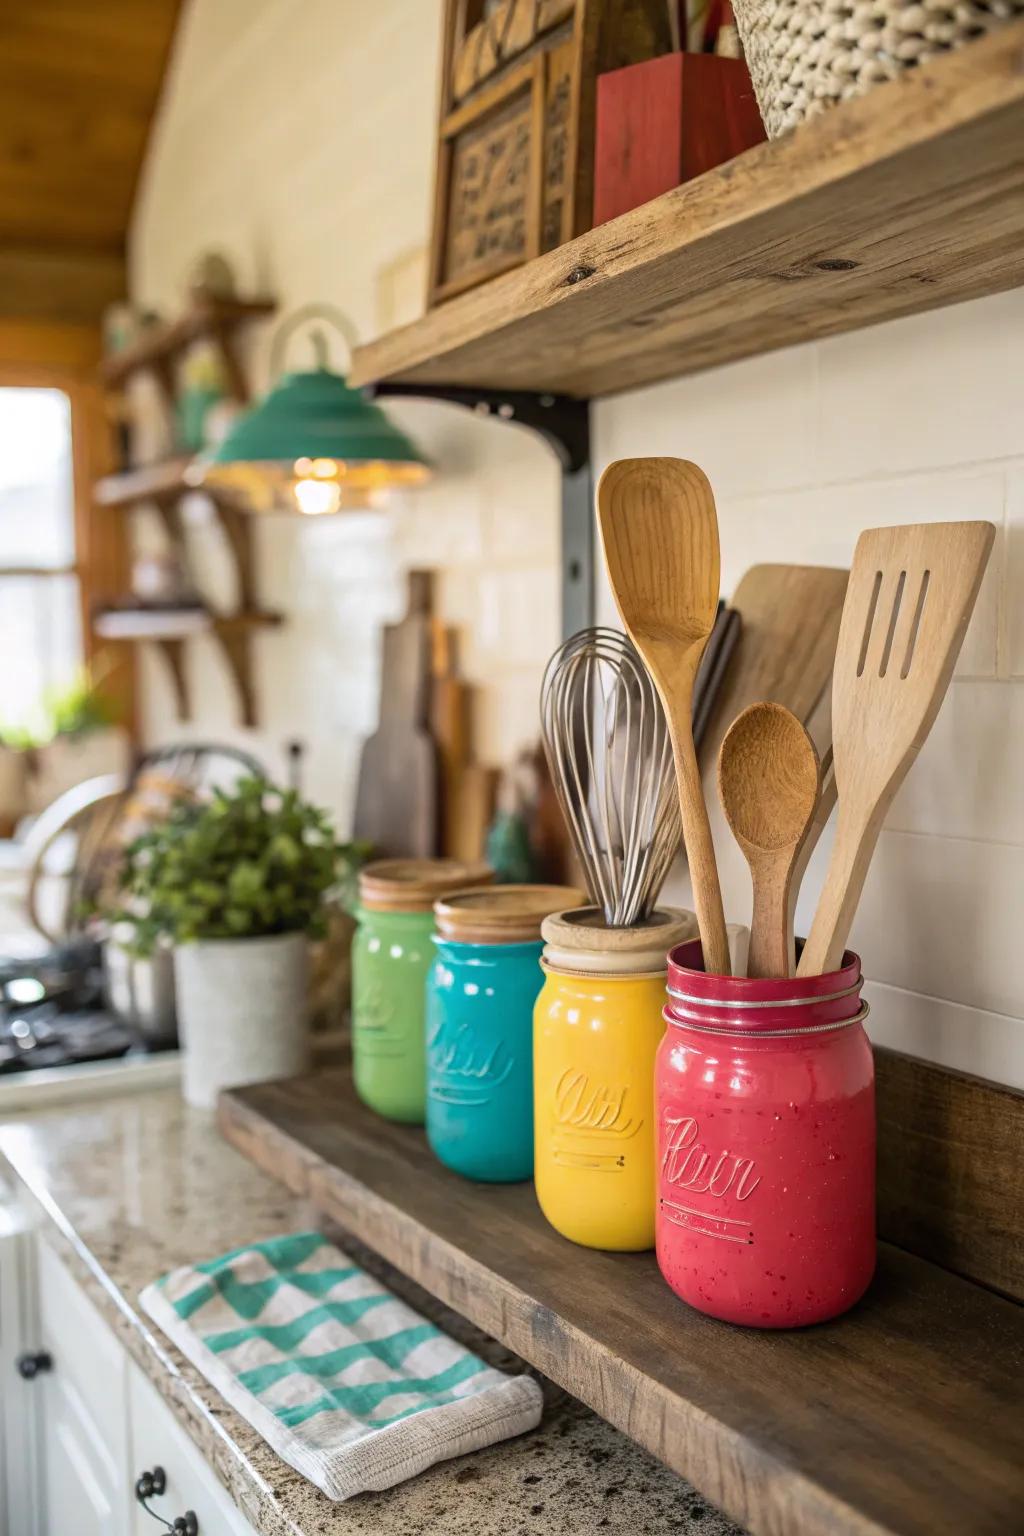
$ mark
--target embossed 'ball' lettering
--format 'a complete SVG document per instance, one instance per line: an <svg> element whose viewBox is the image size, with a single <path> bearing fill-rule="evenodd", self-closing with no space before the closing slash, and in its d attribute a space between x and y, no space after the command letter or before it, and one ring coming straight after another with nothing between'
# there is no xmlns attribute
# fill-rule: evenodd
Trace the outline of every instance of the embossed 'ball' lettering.
<svg viewBox="0 0 1024 1536"><path fill-rule="evenodd" d="M731 1155L727 1149L720 1152L710 1172L707 1172L713 1154L697 1144L700 1134L698 1121L692 1116L666 1116L664 1123L667 1132L661 1162L662 1173L667 1184L720 1198L731 1191L737 1200L748 1199L762 1180L754 1175L754 1160Z"/></svg>

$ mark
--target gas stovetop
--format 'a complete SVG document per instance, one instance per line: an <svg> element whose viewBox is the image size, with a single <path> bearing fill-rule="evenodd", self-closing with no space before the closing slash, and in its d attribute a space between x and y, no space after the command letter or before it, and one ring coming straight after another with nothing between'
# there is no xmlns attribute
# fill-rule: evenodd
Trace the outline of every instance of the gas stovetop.
<svg viewBox="0 0 1024 1536"><path fill-rule="evenodd" d="M137 1045L137 1036L102 1007L102 970L99 946L89 940L57 948L34 961L0 959L0 1075L123 1057Z"/></svg>

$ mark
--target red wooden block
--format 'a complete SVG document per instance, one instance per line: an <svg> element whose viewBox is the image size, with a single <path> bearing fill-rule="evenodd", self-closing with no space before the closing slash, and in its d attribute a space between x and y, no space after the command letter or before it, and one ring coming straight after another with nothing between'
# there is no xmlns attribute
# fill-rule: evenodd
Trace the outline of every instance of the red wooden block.
<svg viewBox="0 0 1024 1536"><path fill-rule="evenodd" d="M594 207L594 225L603 223L724 162L766 138L746 64L740 60L706 54L674 53L604 74L597 81Z"/></svg>

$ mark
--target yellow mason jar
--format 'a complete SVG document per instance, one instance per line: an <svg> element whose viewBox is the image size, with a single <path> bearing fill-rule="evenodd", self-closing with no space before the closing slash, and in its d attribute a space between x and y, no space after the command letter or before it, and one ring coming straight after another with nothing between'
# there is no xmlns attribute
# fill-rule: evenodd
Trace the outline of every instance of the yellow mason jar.
<svg viewBox="0 0 1024 1536"><path fill-rule="evenodd" d="M668 908L656 911L646 922L627 929L608 928L597 908L584 908L551 916L542 923L544 983L534 1011L535 1186L540 1207L555 1230L578 1244L602 1249L636 1251L654 1247L655 1173L653 1098L655 1054L664 1030L666 959L669 949L696 934L694 915Z"/></svg>

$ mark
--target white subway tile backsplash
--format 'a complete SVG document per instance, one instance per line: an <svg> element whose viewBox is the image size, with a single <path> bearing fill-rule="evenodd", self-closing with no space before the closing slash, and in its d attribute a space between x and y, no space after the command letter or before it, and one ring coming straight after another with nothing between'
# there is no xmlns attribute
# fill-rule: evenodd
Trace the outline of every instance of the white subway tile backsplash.
<svg viewBox="0 0 1024 1536"><path fill-rule="evenodd" d="M560 612L560 591L557 571L549 566L522 570L498 569L486 571L479 577L479 625L477 636L479 652L489 654L491 667L512 667L532 662L537 666L536 682L539 688L541 671L559 640Z"/></svg>
<svg viewBox="0 0 1024 1536"><path fill-rule="evenodd" d="M809 484L817 478L815 445L816 355L813 347L798 347L603 401L594 406L596 470L613 458L646 455L676 456L696 461L709 476L717 498L760 494Z"/></svg>
<svg viewBox="0 0 1024 1536"><path fill-rule="evenodd" d="M486 500L485 551L487 564L525 563L557 565L560 546L559 470L552 454L528 455L511 471L504 466L488 467L483 474L483 492Z"/></svg>
<svg viewBox="0 0 1024 1536"><path fill-rule="evenodd" d="M1012 456L1021 452L1021 357L1024 350L1024 288L826 340L820 343L820 454L827 478L858 480L870 476Z"/></svg>
<svg viewBox="0 0 1024 1536"><path fill-rule="evenodd" d="M956 679L950 689L930 733L886 817L886 827L892 830L1024 845L1024 682L1008 683ZM1019 901L1024 912L1024 890Z"/></svg>
<svg viewBox="0 0 1024 1536"><path fill-rule="evenodd" d="M977 519L994 522L998 533L957 667L957 675L989 677L996 676L999 600L1006 562L1003 535L1004 481L1001 471L983 473L935 475L851 484L827 484L787 495L723 500L719 505L723 592L731 592L750 565L779 560L848 567L860 532L869 527Z"/></svg>
<svg viewBox="0 0 1024 1536"><path fill-rule="evenodd" d="M482 500L479 486L469 477L442 478L421 491L407 493L396 499L392 514L396 548L406 566L435 569L443 565L474 565L483 557L483 533Z"/></svg>
<svg viewBox="0 0 1024 1536"><path fill-rule="evenodd" d="M474 715L476 753L478 760L492 766L509 767L523 749L533 749L539 740L540 728L539 702L540 674L532 668L503 672L499 686L481 690Z"/></svg>
<svg viewBox="0 0 1024 1536"><path fill-rule="evenodd" d="M1024 846L908 834L883 830L851 935L851 946L861 954L867 976L895 986L1013 1017L1024 1016L1024 967L1020 962L1020 930L1024 891Z"/></svg>
<svg viewBox="0 0 1024 1536"><path fill-rule="evenodd" d="M1017 464L1010 469L1007 479L1007 570L1002 614L1001 653L1003 675L1024 679L1024 464Z"/></svg>
<svg viewBox="0 0 1024 1536"><path fill-rule="evenodd" d="M866 1025L869 1036L877 1044L940 1063L948 1067L1024 1089L1024 1018L1015 1018L869 981L863 990L872 1010Z"/></svg>

